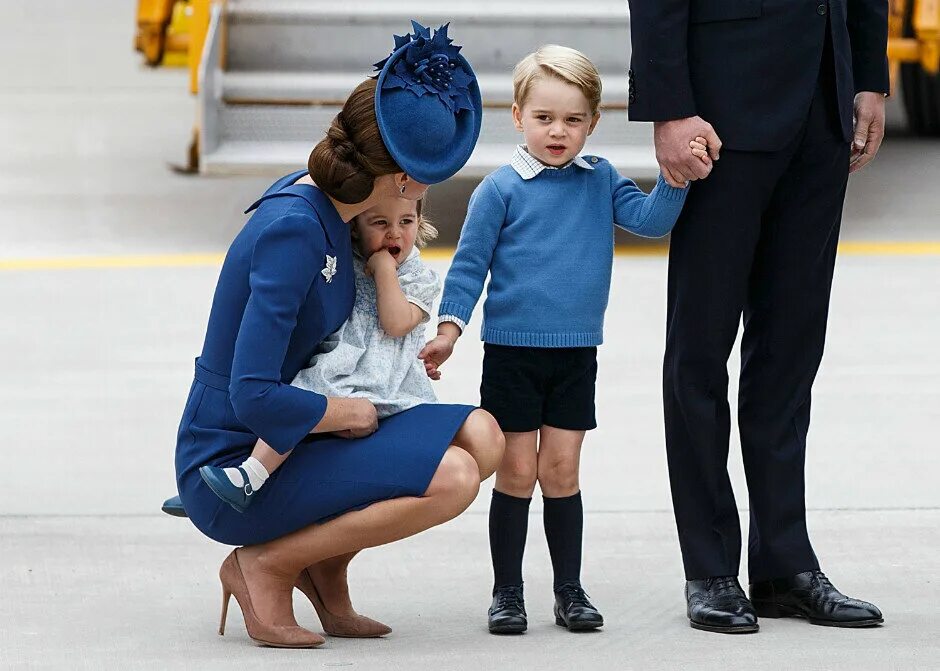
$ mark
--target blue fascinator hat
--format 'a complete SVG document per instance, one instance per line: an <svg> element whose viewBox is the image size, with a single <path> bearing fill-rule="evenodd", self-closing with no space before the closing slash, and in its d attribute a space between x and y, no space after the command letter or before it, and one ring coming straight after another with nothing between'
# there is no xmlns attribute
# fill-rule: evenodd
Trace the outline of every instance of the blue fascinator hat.
<svg viewBox="0 0 940 671"><path fill-rule="evenodd" d="M423 184L439 183L456 174L469 159L480 133L482 117L482 102L477 79L468 61L458 53L462 47L453 45L447 34L449 24L443 25L432 33L430 29L412 20L414 33L395 37L395 48L391 55L374 66L378 71L375 98L375 108L378 125L383 141L395 161L408 176Z"/></svg>

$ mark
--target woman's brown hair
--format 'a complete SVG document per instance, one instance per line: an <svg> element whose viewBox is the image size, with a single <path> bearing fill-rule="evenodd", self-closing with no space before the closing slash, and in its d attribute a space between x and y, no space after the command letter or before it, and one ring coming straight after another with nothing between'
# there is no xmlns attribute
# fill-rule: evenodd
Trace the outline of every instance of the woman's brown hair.
<svg viewBox="0 0 940 671"><path fill-rule="evenodd" d="M375 178L383 175L403 172L389 153L381 137L376 118L374 102L375 98L376 80L370 78L358 85L348 97L342 109L333 120L324 139L318 143L309 156L308 169L310 176L320 189L341 203L352 204L364 201L373 190Z"/></svg>

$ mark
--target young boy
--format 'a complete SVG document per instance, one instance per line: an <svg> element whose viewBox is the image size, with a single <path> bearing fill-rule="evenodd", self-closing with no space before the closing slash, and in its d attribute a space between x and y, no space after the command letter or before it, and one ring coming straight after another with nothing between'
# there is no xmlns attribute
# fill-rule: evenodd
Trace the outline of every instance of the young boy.
<svg viewBox="0 0 940 671"><path fill-rule="evenodd" d="M473 194L440 305L438 334L419 355L432 379L440 378L438 367L448 359L479 298L488 272L490 277L482 327L485 351L480 405L494 415L505 434L506 448L492 497L489 525L494 585L488 625L492 633L521 633L528 627L523 598L522 564L530 501L537 481L543 494L544 526L554 571L555 621L571 631L602 627L603 617L588 599L580 583L583 511L578 477L581 446L586 431L595 428L596 347L601 344L612 269L613 224L644 237L660 237L671 231L685 200L686 190L671 187L661 178L648 196L599 156L578 156L600 117L601 79L595 67L582 52L550 44L525 57L514 69L512 119L525 138L507 164L486 177ZM699 137L689 148L706 162L704 141Z"/></svg>

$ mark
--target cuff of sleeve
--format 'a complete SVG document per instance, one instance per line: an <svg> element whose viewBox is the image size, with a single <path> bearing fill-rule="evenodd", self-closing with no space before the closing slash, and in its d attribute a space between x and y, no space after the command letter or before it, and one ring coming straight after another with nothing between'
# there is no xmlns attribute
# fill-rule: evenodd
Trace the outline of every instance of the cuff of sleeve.
<svg viewBox="0 0 940 671"><path fill-rule="evenodd" d="M292 449L312 431L323 418L327 408L327 398L317 393L279 383L268 389L252 389L244 391L236 387L231 397L236 417L256 435L262 439L281 455ZM240 393L246 394L248 398L241 398Z"/></svg>
<svg viewBox="0 0 940 671"><path fill-rule="evenodd" d="M880 58L866 59L859 58L853 65L854 83L855 93L866 92L874 92L889 95L890 87L887 60L880 54ZM871 63L878 63L872 67Z"/></svg>
<svg viewBox="0 0 940 671"><path fill-rule="evenodd" d="M438 325L439 325L445 322L450 322L456 324L462 332L466 330L466 322L458 317L448 314L441 314L438 319Z"/></svg>
<svg viewBox="0 0 940 671"><path fill-rule="evenodd" d="M471 310L456 303L448 301L443 301L439 307L438 312L439 315L449 315L455 317L463 322L464 324L469 323L472 312Z"/></svg>
<svg viewBox="0 0 940 671"><path fill-rule="evenodd" d="M677 188L670 185L666 182L662 174L660 174L655 187L658 197L668 201L679 202L686 198L688 191L688 185L684 188Z"/></svg>

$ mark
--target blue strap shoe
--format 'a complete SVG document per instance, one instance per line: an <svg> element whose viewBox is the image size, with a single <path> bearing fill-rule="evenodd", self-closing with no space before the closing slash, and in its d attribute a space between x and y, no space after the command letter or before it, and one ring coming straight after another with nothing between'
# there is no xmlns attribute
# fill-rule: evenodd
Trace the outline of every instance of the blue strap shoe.
<svg viewBox="0 0 940 671"><path fill-rule="evenodd" d="M222 468L207 465L200 467L199 471L202 478L214 493L221 499L230 505L239 512L244 512L252 502L254 491L250 484L247 472L241 467L236 467L243 477L244 485L240 487L233 484Z"/></svg>
<svg viewBox="0 0 940 671"><path fill-rule="evenodd" d="M161 510L165 513L172 516L186 518L188 516L178 495L167 499L162 505Z"/></svg>

